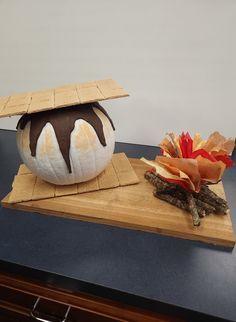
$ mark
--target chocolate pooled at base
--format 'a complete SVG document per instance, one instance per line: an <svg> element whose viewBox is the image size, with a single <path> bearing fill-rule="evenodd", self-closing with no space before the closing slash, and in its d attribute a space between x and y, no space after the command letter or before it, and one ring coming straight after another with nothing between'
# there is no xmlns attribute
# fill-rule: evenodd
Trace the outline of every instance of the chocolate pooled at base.
<svg viewBox="0 0 236 322"><path fill-rule="evenodd" d="M69 155L70 147L71 134L75 126L75 122L80 119L82 119L90 124L94 129L97 135L100 142L103 146L106 146L106 140L104 134L102 121L94 111L93 108L96 108L102 112L109 120L114 131L115 129L113 123L107 113L101 105L97 101L92 103L82 104L68 107L29 114L24 114L19 120L16 128L24 129L28 122L31 122L30 131L30 148L31 154L34 158L36 155L36 150L38 139L44 127L47 123L51 124L55 132L59 147L68 169L70 174L72 172L71 167Z"/></svg>

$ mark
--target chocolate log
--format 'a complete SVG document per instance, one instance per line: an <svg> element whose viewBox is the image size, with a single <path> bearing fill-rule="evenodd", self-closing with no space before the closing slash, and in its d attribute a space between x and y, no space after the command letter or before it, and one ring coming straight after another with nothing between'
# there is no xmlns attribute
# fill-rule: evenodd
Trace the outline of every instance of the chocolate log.
<svg viewBox="0 0 236 322"><path fill-rule="evenodd" d="M153 195L159 199L163 200L181 209L185 210L189 212L189 207L186 201L178 198L170 193L161 193L156 188L153 192ZM196 205L198 213L200 217L204 217L206 214L205 210L201 207L197 205Z"/></svg>
<svg viewBox="0 0 236 322"><path fill-rule="evenodd" d="M192 193L188 192L186 192L186 196L189 208L189 210L192 216L193 224L195 226L199 226L200 224L200 220L196 205L194 198Z"/></svg>
<svg viewBox="0 0 236 322"><path fill-rule="evenodd" d="M168 202L173 205L180 208L191 212L193 220L193 226L200 226L200 217L213 213L228 213L228 209L227 202L223 199L218 196L205 185L202 185L201 189L199 193L194 192L192 193L185 190L181 187L179 185L168 182L157 174L148 170L144 175L145 178L153 184L156 188L153 193L155 197Z"/></svg>
<svg viewBox="0 0 236 322"><path fill-rule="evenodd" d="M179 189L179 186L169 182L162 179L159 175L149 171L146 171L144 175L145 179L146 179L154 185L158 190L159 191L171 190L175 189Z"/></svg>
<svg viewBox="0 0 236 322"><path fill-rule="evenodd" d="M215 213L220 213L227 214L229 210L227 203L225 200L218 196L211 190L205 185L202 185L201 189L199 193L193 193L195 198L204 202L210 205L215 208Z"/></svg>

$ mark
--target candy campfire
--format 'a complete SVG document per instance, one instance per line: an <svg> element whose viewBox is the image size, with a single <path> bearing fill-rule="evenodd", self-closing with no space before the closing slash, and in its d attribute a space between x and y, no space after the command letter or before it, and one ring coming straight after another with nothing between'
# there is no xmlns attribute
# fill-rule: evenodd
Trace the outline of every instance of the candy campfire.
<svg viewBox="0 0 236 322"><path fill-rule="evenodd" d="M233 162L229 155L234 148L235 143L233 139L226 139L219 132L215 132L209 136L208 140L204 141L198 133L192 139L188 133L177 136L171 133L161 142L160 147L163 155L156 157L155 161L150 161L143 158L141 160L153 167L145 173L144 177L155 186L154 196L178 207L186 210L191 213L194 226L200 226L200 218L211 213L218 214L227 214L229 210L226 201L215 194L208 186L219 182L223 175L225 168L233 166Z"/></svg>

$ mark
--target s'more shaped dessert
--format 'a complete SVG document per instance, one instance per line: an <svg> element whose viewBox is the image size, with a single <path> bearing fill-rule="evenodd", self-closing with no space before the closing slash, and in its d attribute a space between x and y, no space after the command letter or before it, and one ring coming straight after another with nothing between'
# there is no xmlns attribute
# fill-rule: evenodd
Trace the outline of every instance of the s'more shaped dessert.
<svg viewBox="0 0 236 322"><path fill-rule="evenodd" d="M113 122L104 108L100 105L99 101L115 98L123 97L129 95L113 80L109 79L78 84L68 85L42 91L14 95L6 97L0 97L0 117L16 115L22 115L17 125L17 129L16 140L19 153L23 161L33 174L46 181L58 185L66 185L88 181L99 175L107 166L111 160L114 151L115 139L114 133L115 129Z"/></svg>

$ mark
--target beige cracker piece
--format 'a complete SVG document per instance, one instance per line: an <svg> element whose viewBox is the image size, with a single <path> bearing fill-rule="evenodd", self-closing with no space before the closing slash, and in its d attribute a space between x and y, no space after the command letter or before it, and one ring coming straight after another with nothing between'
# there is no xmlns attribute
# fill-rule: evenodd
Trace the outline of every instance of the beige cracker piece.
<svg viewBox="0 0 236 322"><path fill-rule="evenodd" d="M32 97L30 105L28 109L27 113L32 113L47 110L54 108L54 90L48 90L50 91L38 92L32 93ZM1 118L1 114L0 116Z"/></svg>
<svg viewBox="0 0 236 322"><path fill-rule="evenodd" d="M27 113L31 99L31 93L25 93L23 94L19 94L10 96L2 110L1 109L0 117L4 117L14 115ZM0 98L1 100L1 96Z"/></svg>
<svg viewBox="0 0 236 322"><path fill-rule="evenodd" d="M16 203L17 202L21 202L27 200L32 200L32 197L34 188L36 181L36 176L32 174L25 174L21 175L16 175L14 179L12 192L11 193L9 200L10 204L12 202Z"/></svg>
<svg viewBox="0 0 236 322"><path fill-rule="evenodd" d="M36 177L36 181L33 192L32 199L32 200L36 200L44 198L51 198L55 196L55 187L54 185L44 181L45 180L39 179L41 178Z"/></svg>
<svg viewBox="0 0 236 322"><path fill-rule="evenodd" d="M97 81L96 83L99 89L103 95L104 97L109 98L115 98L119 97L123 94L124 90L118 85L116 81L112 80L99 80L101 81Z"/></svg>
<svg viewBox="0 0 236 322"><path fill-rule="evenodd" d="M90 192L94 191L99 190L98 180L97 177L93 179L83 183L79 183L78 186L78 193Z"/></svg>
<svg viewBox="0 0 236 322"><path fill-rule="evenodd" d="M127 183L130 184L135 184L139 180L135 172L130 170L132 169L132 167L128 159L124 153L120 153L118 154L114 154L112 159L112 163L117 175L120 185L123 186L127 185Z"/></svg>
<svg viewBox="0 0 236 322"><path fill-rule="evenodd" d="M23 163L20 167L17 174L14 179L13 188L8 201L10 203L15 203L24 201L37 200L77 194L118 187L121 185L127 185L140 182L136 175L125 154L121 153L122 154L114 154L112 160L105 170L97 177L89 181L82 183L70 185L55 185L44 181L33 175L27 167ZM124 174L119 167L123 165L126 167ZM126 181L123 177L123 181L119 179L120 173L122 173L122 177L127 176ZM115 162L116 170L113 165L113 159L121 161ZM131 175L128 173L131 172Z"/></svg>
<svg viewBox="0 0 236 322"><path fill-rule="evenodd" d="M0 118L3 117L15 115L21 115L27 113L32 113L59 108L104 100L129 96L129 95L118 83L111 79L101 80L69 85L65 85L54 88L27 93L13 95L5 97L6 96L0 96Z"/></svg>
<svg viewBox="0 0 236 322"><path fill-rule="evenodd" d="M21 164L20 166L17 174L19 175L26 174L31 174L31 172L25 164Z"/></svg>
<svg viewBox="0 0 236 322"><path fill-rule="evenodd" d="M91 102L104 100L105 99L105 95L104 97L101 92L97 86L92 86L90 87L77 87L78 94L81 102L82 104L85 103Z"/></svg>
<svg viewBox="0 0 236 322"><path fill-rule="evenodd" d="M7 103L10 98L11 97L8 96L4 97L0 97L0 114L2 112L5 107Z"/></svg>
<svg viewBox="0 0 236 322"><path fill-rule="evenodd" d="M113 167L112 163L109 163L107 167L98 177L98 184L100 189L114 188L119 186L119 181L116 175L116 173Z"/></svg>
<svg viewBox="0 0 236 322"><path fill-rule="evenodd" d="M70 86L66 86L55 89L55 106L59 107L63 107L63 106L80 104L81 102L78 96L78 93L75 85L68 85Z"/></svg>
<svg viewBox="0 0 236 322"><path fill-rule="evenodd" d="M55 195L56 197L66 195L77 194L78 190L77 188L77 184L74 184L70 185L56 185L55 188Z"/></svg>
<svg viewBox="0 0 236 322"><path fill-rule="evenodd" d="M87 183L86 182L82 182L78 184L77 185L77 189L78 193L83 193L87 192ZM98 186L96 190L100 189L99 188Z"/></svg>

